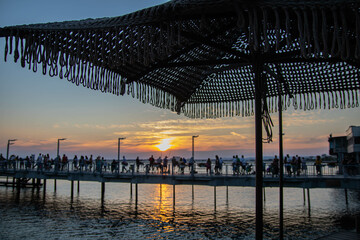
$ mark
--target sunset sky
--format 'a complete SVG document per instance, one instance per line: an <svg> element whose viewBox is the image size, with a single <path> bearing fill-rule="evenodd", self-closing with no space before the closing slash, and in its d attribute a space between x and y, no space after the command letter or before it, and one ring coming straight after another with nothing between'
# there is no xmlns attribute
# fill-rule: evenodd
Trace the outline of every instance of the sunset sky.
<svg viewBox="0 0 360 240"><path fill-rule="evenodd" d="M41 71L34 73L26 68L21 68L20 63L13 63L13 55L8 56L8 61L4 62L4 52L5 40L0 38L0 153L6 154L7 139L18 139L10 149L10 153L24 156L32 154L45 153L55 156L58 138L68 138L61 145L60 154L65 153L71 157L75 154L100 155L110 159L117 158L117 138L126 137L121 142L121 153L130 158L140 157L147 158L151 153L155 156L173 155L191 157L191 135L200 135L195 141L196 158L213 158L217 154L225 158L237 154L252 158L255 154L255 138L254 117L239 117L215 119L190 119L167 110L158 109L150 105L143 104L129 96L116 96L99 92L76 86L66 80L42 75ZM118 16L148 7L166 2L158 0L140 0L98 1L92 0L70 1L66 0L56 1L0 0L0 27L13 25L75 20L91 18ZM328 153L328 145L327 138L331 132L334 136L344 135L347 128L351 125L360 125L360 108L341 110L336 109L308 111L292 109L284 112L284 153L306 155L312 155ZM273 124L274 140L271 144L264 144L264 155L273 155L278 153L278 122L277 113L272 113Z"/></svg>

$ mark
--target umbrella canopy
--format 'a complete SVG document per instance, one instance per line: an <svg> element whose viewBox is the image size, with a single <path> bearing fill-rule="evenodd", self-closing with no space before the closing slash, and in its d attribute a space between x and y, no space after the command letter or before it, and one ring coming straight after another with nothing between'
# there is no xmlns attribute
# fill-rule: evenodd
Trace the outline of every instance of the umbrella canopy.
<svg viewBox="0 0 360 240"><path fill-rule="evenodd" d="M301 1L293 0L261 0L257 1L237 0L175 0L166 3L119 17L41 24L35 24L0 28L0 37L6 37L5 60L8 54L13 54L15 60L35 71L41 66L43 74L64 78L77 85L118 95L129 94L143 102L159 107L169 109L193 118L209 118L229 116L246 116L254 114L254 105L255 87L254 83L255 63L260 65L264 89L263 94L265 111L277 111L276 98L282 94L285 108L292 104L296 108L307 110L318 108L346 108L359 106L360 72L360 3L356 0Z"/></svg>

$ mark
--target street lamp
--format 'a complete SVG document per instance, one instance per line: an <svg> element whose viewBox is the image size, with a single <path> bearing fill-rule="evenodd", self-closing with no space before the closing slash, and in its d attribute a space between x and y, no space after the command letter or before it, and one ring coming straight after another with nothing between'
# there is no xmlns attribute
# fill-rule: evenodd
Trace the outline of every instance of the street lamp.
<svg viewBox="0 0 360 240"><path fill-rule="evenodd" d="M193 176L194 172L194 166L195 162L194 155L194 139L200 136L198 135L194 136L192 136L192 168L191 171Z"/></svg>
<svg viewBox="0 0 360 240"><path fill-rule="evenodd" d="M66 140L66 138L60 138L62 139L58 139L57 142L57 157L60 158L59 151L60 145L60 141Z"/></svg>
<svg viewBox="0 0 360 240"><path fill-rule="evenodd" d="M117 171L119 175L120 163L120 141L125 139L127 138L122 137L124 138L118 138L118 169L117 170L119 171Z"/></svg>
<svg viewBox="0 0 360 240"><path fill-rule="evenodd" d="M192 136L192 157L194 161L194 139L200 136L196 135L196 136Z"/></svg>
<svg viewBox="0 0 360 240"><path fill-rule="evenodd" d="M7 154L6 159L9 160L9 149L10 145L11 145L15 144L13 142L17 141L17 139L10 139L8 140L7 149Z"/></svg>

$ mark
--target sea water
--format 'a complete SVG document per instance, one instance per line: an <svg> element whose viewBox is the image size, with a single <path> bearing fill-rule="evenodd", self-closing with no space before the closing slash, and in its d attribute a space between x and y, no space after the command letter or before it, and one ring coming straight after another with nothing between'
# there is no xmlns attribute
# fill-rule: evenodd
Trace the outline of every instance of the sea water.
<svg viewBox="0 0 360 240"><path fill-rule="evenodd" d="M0 187L0 239L121 239L255 239L255 187L219 187L207 186L175 185L175 199L172 185L147 184L139 184L137 202L135 194L135 184L123 183L105 183L105 201L101 204L101 184L92 182L80 182L80 192L77 191L77 182L74 182L74 196L72 200L70 196L71 186L69 181L57 181L57 188L55 193L54 189L53 180L47 180L45 192L43 188L38 189L26 188L18 190L11 187ZM303 188L284 188L284 235L286 239L314 239L338 231L354 228L353 216L360 213L360 192L348 190L348 204L346 204L344 189L310 189L310 209L308 205L307 193L305 202ZM279 233L279 193L278 188L266 188L264 204L264 239L278 239Z"/></svg>

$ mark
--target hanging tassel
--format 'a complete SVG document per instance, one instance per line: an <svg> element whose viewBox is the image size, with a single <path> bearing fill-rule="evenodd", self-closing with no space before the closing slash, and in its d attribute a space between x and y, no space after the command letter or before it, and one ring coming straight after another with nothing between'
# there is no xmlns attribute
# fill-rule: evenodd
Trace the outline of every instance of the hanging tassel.
<svg viewBox="0 0 360 240"><path fill-rule="evenodd" d="M318 33L319 33L319 29L318 16L316 8L312 8L313 27L313 31L312 33L314 41L314 47L315 57L320 57L320 47Z"/></svg>
<svg viewBox="0 0 360 240"><path fill-rule="evenodd" d="M8 47L8 36L6 36L5 45L4 59L5 63L7 61Z"/></svg>
<svg viewBox="0 0 360 240"><path fill-rule="evenodd" d="M322 16L322 34L323 52L325 58L328 58L329 54L328 49L328 43L327 45L328 39L327 22L327 17L326 10L324 9L321 10ZM325 105L325 100L324 103Z"/></svg>

